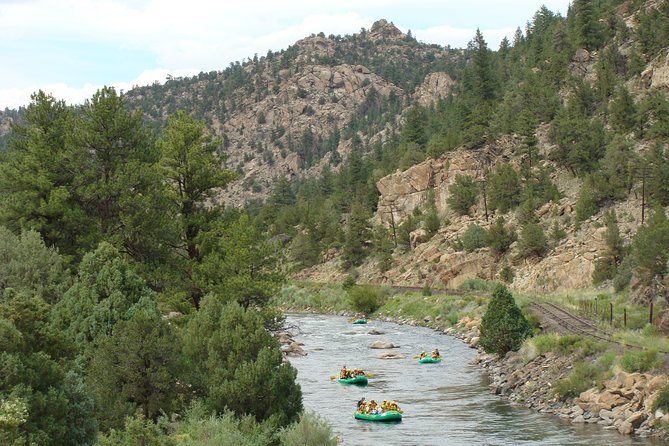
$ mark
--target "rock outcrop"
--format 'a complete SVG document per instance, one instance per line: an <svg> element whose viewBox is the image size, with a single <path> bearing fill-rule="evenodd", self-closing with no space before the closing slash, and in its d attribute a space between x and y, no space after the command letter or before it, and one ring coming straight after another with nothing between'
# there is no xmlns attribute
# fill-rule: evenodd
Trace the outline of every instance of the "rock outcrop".
<svg viewBox="0 0 669 446"><path fill-rule="evenodd" d="M641 76L642 83L645 88L652 88L669 91L669 50L665 49L662 53L651 62L642 73Z"/></svg>
<svg viewBox="0 0 669 446"><path fill-rule="evenodd" d="M447 98L455 82L446 72L436 72L427 75L423 83L418 88L414 94L414 99L420 104L424 106L428 106L441 98L443 99Z"/></svg>

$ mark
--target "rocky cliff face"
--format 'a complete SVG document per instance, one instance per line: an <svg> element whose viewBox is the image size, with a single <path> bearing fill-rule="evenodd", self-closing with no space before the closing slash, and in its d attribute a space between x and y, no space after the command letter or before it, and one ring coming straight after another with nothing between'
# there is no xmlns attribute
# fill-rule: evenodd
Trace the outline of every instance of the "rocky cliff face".
<svg viewBox="0 0 669 446"><path fill-rule="evenodd" d="M446 61L461 58L462 54L439 46L422 44L407 36L387 20L378 20L370 29L351 36L326 36L321 34L300 40L287 50L251 60L222 72L203 73L195 78L171 80L163 86L143 87L127 92L126 97L132 106L139 106L158 123L176 109L194 110L195 115L208 122L215 134L224 140L225 166L240 173L240 177L219 197L230 205L239 206L250 200L267 198L279 176L296 177L317 175L325 164L336 169L340 160L345 159L354 143L361 147L384 141L398 130L404 110L415 100L422 104L428 104L448 94L454 83L449 74L442 71Z"/></svg>
<svg viewBox="0 0 669 446"><path fill-rule="evenodd" d="M550 241L550 248L544 257L518 260L518 247L516 242L505 256L499 257L485 247L472 252L462 251L460 240L469 225L474 222L487 230L498 216L489 210L486 221L483 199L473 208L470 216L459 216L448 208L449 189L457 174L467 175L477 179L481 178L482 161L493 167L496 163L515 163L509 157L518 141L508 137L478 151L456 151L437 159L429 159L406 170L389 175L379 180L377 186L380 193L378 209L373 222L387 226L398 226L417 209L424 209L429 195L433 195L437 211L444 224L435 236L428 240L423 239L424 231L418 228L412 235L412 247L408 252L395 255L391 269L380 275L373 260L359 268L361 282L366 282L413 286L420 286L426 283L432 286L456 288L466 280L477 277L488 280L500 280L500 272L506 265L514 272L514 279L510 287L515 290L550 293L590 288L596 261L606 253L605 227L601 224L603 211L583 222L577 230L573 224L575 216L574 208L580 182L569 173L546 161L546 165L553 170L552 179L563 196L558 202L549 202L535 212L544 233L549 233L555 224L566 232L566 237L558 241ZM638 228L640 201L633 192L627 200L617 203L614 208L618 216L621 235L628 241ZM345 274L338 271L336 257L328 263L304 271L301 276L322 281L344 279ZM520 225L514 212L504 215L507 224L518 229ZM551 149L543 132L538 132L545 157Z"/></svg>

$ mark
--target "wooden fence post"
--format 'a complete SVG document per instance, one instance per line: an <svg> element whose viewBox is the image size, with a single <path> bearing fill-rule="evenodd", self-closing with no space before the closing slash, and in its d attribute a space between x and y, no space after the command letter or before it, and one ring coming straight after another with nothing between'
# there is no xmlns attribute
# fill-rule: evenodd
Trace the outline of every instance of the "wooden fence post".
<svg viewBox="0 0 669 446"><path fill-rule="evenodd" d="M627 312L625 307L624 309L624 325L625 329L627 325Z"/></svg>
<svg viewBox="0 0 669 446"><path fill-rule="evenodd" d="M613 325L613 305L614 304L610 303L610 324Z"/></svg>
<svg viewBox="0 0 669 446"><path fill-rule="evenodd" d="M649 320L649 324L653 325L653 303L651 300L650 305Z"/></svg>

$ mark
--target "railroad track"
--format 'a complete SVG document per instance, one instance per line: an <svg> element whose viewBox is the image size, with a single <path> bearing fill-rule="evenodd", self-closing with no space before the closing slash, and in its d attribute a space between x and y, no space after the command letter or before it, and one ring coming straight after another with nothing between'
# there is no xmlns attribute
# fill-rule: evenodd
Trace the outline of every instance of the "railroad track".
<svg viewBox="0 0 669 446"><path fill-rule="evenodd" d="M538 315L542 321L542 325L561 334L573 334L583 336L588 336L624 348L644 349L644 347L627 343L624 344L618 341L614 340L611 332L600 327L586 318L576 315L557 305L552 303L535 303L530 306L530 312ZM658 353L669 355L668 351L658 351Z"/></svg>
<svg viewBox="0 0 669 446"><path fill-rule="evenodd" d="M549 326L554 325L558 327L550 327L565 334L575 334L583 336L589 336L603 341L617 343L612 339L611 334L607 331L602 329L591 321L582 317L575 315L561 307L552 303L536 303L531 306L532 311L544 316L541 323Z"/></svg>

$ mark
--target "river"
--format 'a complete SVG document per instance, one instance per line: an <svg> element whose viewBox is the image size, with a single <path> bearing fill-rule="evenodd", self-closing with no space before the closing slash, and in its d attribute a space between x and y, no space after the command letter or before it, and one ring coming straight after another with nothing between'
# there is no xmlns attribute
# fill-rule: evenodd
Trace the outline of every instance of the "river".
<svg viewBox="0 0 669 446"><path fill-rule="evenodd" d="M327 420L344 445L382 446L387 445L595 445L653 445L662 443L622 435L595 425L574 425L555 416L543 414L510 404L489 392L489 379L484 371L470 363L476 352L457 339L426 328L374 321L364 325L351 325L345 317L320 315L288 315L287 323L297 327L295 341L302 343L307 356L289 359L298 371L298 381L301 385L306 409L317 412ZM364 396L368 400L395 400L404 411L403 422L387 424L356 420L353 416L357 400ZM359 367L378 376L369 377L369 386L361 387L341 384L329 377L337 375L344 364L349 368ZM387 340L401 347L391 350L405 355L404 359L378 359L378 355L386 350L369 349L369 345L376 340ZM439 364L420 364L412 357L423 350L428 352L437 347L445 359ZM367 334L372 329L383 331L382 335Z"/></svg>

